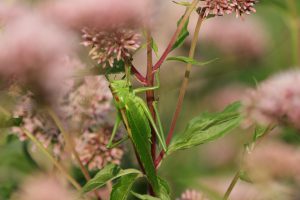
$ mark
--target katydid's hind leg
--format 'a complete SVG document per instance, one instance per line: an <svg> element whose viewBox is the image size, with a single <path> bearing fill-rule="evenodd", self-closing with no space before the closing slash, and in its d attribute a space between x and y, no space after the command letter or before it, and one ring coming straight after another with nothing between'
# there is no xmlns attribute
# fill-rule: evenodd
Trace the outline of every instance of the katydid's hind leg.
<svg viewBox="0 0 300 200"><path fill-rule="evenodd" d="M154 111L156 116L157 121L159 130L161 135L164 136L164 133L160 117L158 110L157 101L154 101L153 104Z"/></svg>
<svg viewBox="0 0 300 200"><path fill-rule="evenodd" d="M115 136L120 125L121 119L121 117L118 112L118 115L117 115L115 123L113 129L111 137L108 144L107 143L107 148L112 148L113 144L112 145L113 141L113 140Z"/></svg>
<svg viewBox="0 0 300 200"><path fill-rule="evenodd" d="M163 149L165 152L167 149L165 139L163 133L159 131L149 110L147 106L141 98L140 100L138 100L140 103L143 109L145 114L153 128Z"/></svg>
<svg viewBox="0 0 300 200"><path fill-rule="evenodd" d="M126 136L121 139L113 144L110 144L112 145L107 148L113 148L117 146L127 140L129 137L127 134Z"/></svg>
<svg viewBox="0 0 300 200"><path fill-rule="evenodd" d="M155 73L155 78L157 83L156 86L150 87L144 87L138 88L133 90L134 94L145 92L151 90L155 90L160 88L160 82L158 74L158 72Z"/></svg>

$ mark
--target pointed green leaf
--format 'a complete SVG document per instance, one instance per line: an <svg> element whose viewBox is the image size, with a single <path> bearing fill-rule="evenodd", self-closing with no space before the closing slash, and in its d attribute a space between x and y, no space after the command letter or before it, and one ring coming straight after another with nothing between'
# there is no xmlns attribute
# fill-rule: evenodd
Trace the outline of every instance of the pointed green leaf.
<svg viewBox="0 0 300 200"><path fill-rule="evenodd" d="M168 57L167 60L170 61L178 61L186 63L190 63L190 64L198 66L202 66L207 65L217 60L218 60L218 58L210 60L210 61L203 62L199 62L191 58L183 56L178 56L174 57Z"/></svg>
<svg viewBox="0 0 300 200"><path fill-rule="evenodd" d="M141 200L162 200L160 198L149 196L151 195L143 195L133 192L131 192L134 196Z"/></svg>
<svg viewBox="0 0 300 200"><path fill-rule="evenodd" d="M202 144L215 140L223 136L228 133L235 128L240 124L242 118L239 112L240 107L240 103L234 103L226 108L224 111L217 113L204 113L197 117L191 120L183 133L178 134L172 143L169 148L168 154L169 154L175 151L190 148Z"/></svg>
<svg viewBox="0 0 300 200"><path fill-rule="evenodd" d="M103 186L109 181L111 181L115 179L123 176L129 174L140 174L141 172L135 169L130 169L122 170L118 165L112 164L110 164L106 166L95 175L91 180L86 183L82 190L84 193L92 191L99 188Z"/></svg>
<svg viewBox="0 0 300 200"><path fill-rule="evenodd" d="M246 171L242 170L241 172L240 170L239 177L240 179L244 181L249 183L253 183L253 182Z"/></svg>
<svg viewBox="0 0 300 200"><path fill-rule="evenodd" d="M7 128L15 126L20 126L22 122L22 118L20 117L16 117L16 118L4 115L5 114L0 114L0 128Z"/></svg>
<svg viewBox="0 0 300 200"><path fill-rule="evenodd" d="M177 39L172 48L172 51L177 48L181 46L184 42L185 40L189 35L188 29L189 19L185 22L185 23L183 28L180 33ZM182 16L177 23L177 27L180 24L183 18L183 16Z"/></svg>
<svg viewBox="0 0 300 200"><path fill-rule="evenodd" d="M171 200L170 195L170 189L168 183L164 180L160 178L159 177L160 191L160 195L159 195L161 200Z"/></svg>
<svg viewBox="0 0 300 200"><path fill-rule="evenodd" d="M112 191L110 196L110 200L125 200L127 199L133 184L141 175L142 174L129 174L122 176L114 186L113 185Z"/></svg>
<svg viewBox="0 0 300 200"><path fill-rule="evenodd" d="M151 47L154 52L156 56L157 58L158 56L158 46L156 42L155 42L153 38L151 40Z"/></svg>
<svg viewBox="0 0 300 200"><path fill-rule="evenodd" d="M176 1L172 1L173 3L183 6L187 6L185 7L191 6L191 3L187 1L177 2Z"/></svg>

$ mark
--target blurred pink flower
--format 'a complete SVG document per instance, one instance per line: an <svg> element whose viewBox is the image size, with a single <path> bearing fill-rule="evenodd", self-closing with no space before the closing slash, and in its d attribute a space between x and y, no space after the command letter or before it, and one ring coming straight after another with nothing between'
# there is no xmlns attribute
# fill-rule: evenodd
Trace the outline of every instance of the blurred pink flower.
<svg viewBox="0 0 300 200"><path fill-rule="evenodd" d="M244 98L243 103L245 107L244 110L246 116L249 123L254 122L259 123L265 125L276 123L280 123L282 125L291 125L300 130L300 70L290 70L273 76L260 84L257 88L249 91L247 96Z"/></svg>
<svg viewBox="0 0 300 200"><path fill-rule="evenodd" d="M181 194L181 197L175 200L209 200L206 196L195 190L191 190L189 189L187 190Z"/></svg>
<svg viewBox="0 0 300 200"><path fill-rule="evenodd" d="M28 12L28 8L20 4L12 3L10 3L0 2L0 29L2 25L3 26L4 26L8 23L24 15Z"/></svg>
<svg viewBox="0 0 300 200"><path fill-rule="evenodd" d="M53 176L45 175L39 175L29 179L22 184L22 186L13 199L20 200L71 200L78 199L71 190L68 189L63 182Z"/></svg>
<svg viewBox="0 0 300 200"><path fill-rule="evenodd" d="M63 81L68 77L71 76L72 69L68 68L66 58L74 53L74 49L73 42L75 41L73 36L70 32L66 31L50 22L36 15L27 14L27 15L17 19L12 22L7 24L3 32L0 37L0 76L5 79L8 79L14 77L17 81L30 87L36 95L43 98L43 100L50 98L49 100L53 100L61 90Z"/></svg>
<svg viewBox="0 0 300 200"><path fill-rule="evenodd" d="M106 127L101 129L96 132L85 131L81 136L77 138L76 143L76 149L79 154L80 158L84 165L88 166L89 170L101 169L109 163L114 163L119 165L123 156L124 152L122 147L117 147L110 149L106 147L109 141L112 132L112 128Z"/></svg>
<svg viewBox="0 0 300 200"><path fill-rule="evenodd" d="M227 86L226 86L217 90L211 94L208 98L208 103L212 105L214 109L222 110L228 105L236 101L238 101L242 100L246 89L249 89L246 86L237 84L232 84Z"/></svg>
<svg viewBox="0 0 300 200"><path fill-rule="evenodd" d="M266 51L269 44L269 39L268 35L264 26L257 21L252 19L252 20L249 19L244 21L236 20L232 18L223 17L221 18L217 18L206 24L201 31L200 38L202 43L206 43L211 44L216 47L223 52L227 54L233 55L239 58L259 58L263 56Z"/></svg>
<svg viewBox="0 0 300 200"><path fill-rule="evenodd" d="M55 1L49 1L42 5L42 12L51 18L70 27L75 28L79 30L86 27L99 30L103 30L109 28L113 25L114 26L125 25L140 25L143 23L147 22L149 15L149 0L125 0L127 1L119 0L57 0Z"/></svg>
<svg viewBox="0 0 300 200"><path fill-rule="evenodd" d="M297 148L279 141L265 142L256 147L254 151L245 158L245 166L247 171L254 180L261 181L268 181L277 179L281 178L282 179L291 179L291 178L295 181L300 181L300 168L299 164L300 160L300 152L299 148Z"/></svg>

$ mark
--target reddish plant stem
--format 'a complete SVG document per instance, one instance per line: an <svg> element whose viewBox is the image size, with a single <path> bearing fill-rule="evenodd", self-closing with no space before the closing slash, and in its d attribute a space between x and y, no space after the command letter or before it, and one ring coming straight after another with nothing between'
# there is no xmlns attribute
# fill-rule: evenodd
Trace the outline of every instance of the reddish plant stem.
<svg viewBox="0 0 300 200"><path fill-rule="evenodd" d="M152 87L154 84L153 62L152 53L152 40L151 31L148 29L146 29L147 47L147 72L146 77L147 85L148 87ZM155 111L153 105L153 103L155 99L155 95L153 90L150 90L146 92L146 97L147 105L154 121L155 122L156 122L156 118ZM156 156L156 140L157 140L155 132L152 126L151 128L151 154L153 162L155 162ZM149 187L149 194L153 196L155 195L153 189L149 183L148 189Z"/></svg>
<svg viewBox="0 0 300 200"><path fill-rule="evenodd" d="M183 28L189 17L198 3L200 1L198 0L193 0L190 7L188 8L183 17L182 20L178 26L167 47L164 52L160 58L154 66L153 68L153 72L157 71L163 63L167 57L168 55L172 50L172 48L181 32Z"/></svg>
<svg viewBox="0 0 300 200"><path fill-rule="evenodd" d="M143 85L147 85L148 84L147 80L135 67L131 62L131 70L139 82L143 84Z"/></svg>
<svg viewBox="0 0 300 200"><path fill-rule="evenodd" d="M153 72L152 53L152 49L151 45L152 41L152 38L150 30L147 29L146 31L147 43L147 76L146 74L147 86L149 86L150 87L154 85L154 74L151 72ZM153 119L156 121L156 117L155 112L153 105L154 99L155 101L154 91L152 90L146 92L146 98L148 107L151 113ZM156 135L153 128L151 128L151 133L152 137L151 139L152 141L151 152L153 160L154 161L155 161L156 155Z"/></svg>
<svg viewBox="0 0 300 200"><path fill-rule="evenodd" d="M175 111L172 120L169 132L167 136L166 143L168 145L169 145L173 136L175 128L182 106L186 91L188 86L191 68L192 68L192 64L188 63L186 67L185 74L180 90L178 99ZM203 21L204 19L203 14L202 12L199 16L195 30L189 54L189 58L193 59L194 57L195 51L199 36L200 29ZM156 167L158 167L166 152L162 151L161 151L158 157L155 162Z"/></svg>

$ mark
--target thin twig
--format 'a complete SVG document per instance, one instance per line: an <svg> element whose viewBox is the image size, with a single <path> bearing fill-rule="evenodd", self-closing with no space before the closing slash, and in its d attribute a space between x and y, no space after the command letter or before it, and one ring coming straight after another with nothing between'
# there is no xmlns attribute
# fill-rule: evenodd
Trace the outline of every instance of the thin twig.
<svg viewBox="0 0 300 200"><path fill-rule="evenodd" d="M192 68L192 64L188 63L186 67L185 74L180 90L178 99L175 111L172 120L169 132L167 136L166 143L168 145L170 144L175 128L182 106L186 91L188 86L191 68ZM196 25L192 42L189 54L189 58L193 59L194 57L195 51L199 36L200 29L203 21L204 19L203 14L199 14L199 17ZM155 163L158 167L165 153L164 151L161 151L159 156L156 160L156 162Z"/></svg>
<svg viewBox="0 0 300 200"><path fill-rule="evenodd" d="M76 151L73 139L71 138L69 134L65 129L59 118L53 110L49 108L47 108L47 110L50 116L53 120L63 136L65 140L66 144L71 151L76 160L77 161L84 176L87 181L91 179L89 173L81 161L77 151Z"/></svg>
<svg viewBox="0 0 300 200"><path fill-rule="evenodd" d="M25 128L24 127L20 127L20 128L33 143L45 154L54 165L55 166L58 168L67 179L76 189L80 191L81 189L81 187L73 177L69 175L67 171L52 155L43 145L32 133ZM1 112L9 117L11 116L10 112L1 106L0 107L0 112Z"/></svg>
<svg viewBox="0 0 300 200"><path fill-rule="evenodd" d="M238 181L240 177L240 170L238 170L235 175L230 184L223 198L223 200L227 200L229 197L234 188Z"/></svg>
<svg viewBox="0 0 300 200"><path fill-rule="evenodd" d="M26 129L22 127L21 128L21 129L32 142L47 156L50 160L62 173L76 189L80 191L81 189L81 187L73 177L69 175L66 169L61 165L60 164L51 154L43 145L41 142L39 142L37 138L31 133Z"/></svg>
<svg viewBox="0 0 300 200"><path fill-rule="evenodd" d="M241 169L241 167L239 167L239 168L231 182L224 195L223 200L227 200L228 199L230 195L237 183L240 177ZM252 142L252 146L251 151L253 151L254 147L258 144L262 142L266 137L276 126L274 125L269 125L266 129L263 135L256 141ZM242 161L245 155L250 153L244 149L244 153L243 151L241 162Z"/></svg>
<svg viewBox="0 0 300 200"><path fill-rule="evenodd" d="M153 72L157 71L163 63L167 57L168 55L172 50L172 48L181 32L184 26L192 12L193 12L199 1L200 0L193 0L193 1L188 9L185 13L173 36L172 37L167 47L164 52L160 58L154 66L153 68Z"/></svg>

